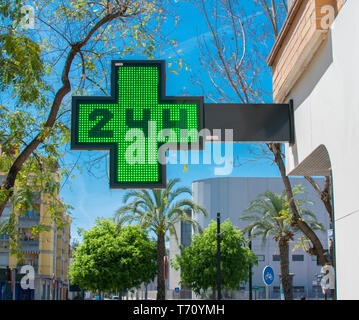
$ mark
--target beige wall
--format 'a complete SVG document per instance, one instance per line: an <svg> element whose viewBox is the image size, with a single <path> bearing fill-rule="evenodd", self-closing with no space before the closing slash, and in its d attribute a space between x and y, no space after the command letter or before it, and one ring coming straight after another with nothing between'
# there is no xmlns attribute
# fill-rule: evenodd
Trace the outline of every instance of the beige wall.
<svg viewBox="0 0 359 320"><path fill-rule="evenodd" d="M316 52L327 35L328 31L327 24L329 20L328 11L323 9L327 6L331 6L335 16L341 6L341 2L339 3L335 0L298 0L293 2L291 9L273 48L268 59L268 64L272 67L273 89L273 98L275 102L284 102L287 98L289 92L301 75L305 70Z"/></svg>

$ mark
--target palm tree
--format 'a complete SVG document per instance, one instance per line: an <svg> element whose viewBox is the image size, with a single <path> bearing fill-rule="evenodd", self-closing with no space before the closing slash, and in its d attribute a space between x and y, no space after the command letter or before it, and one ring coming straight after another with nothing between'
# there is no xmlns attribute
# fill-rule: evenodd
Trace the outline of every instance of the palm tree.
<svg viewBox="0 0 359 320"><path fill-rule="evenodd" d="M278 246L280 255L280 263L282 284L285 300L292 300L293 298L289 273L289 242L294 240L294 234L300 231L292 222L290 209L287 200L285 190L280 194L276 194L270 191L267 191L262 194L258 195L256 199L251 202L248 207L243 213L240 220L247 220L252 221L248 226L243 229L243 232L250 234L251 238L262 235L262 246L271 234ZM300 209L302 218L306 220L307 224L314 230L324 230L324 226L317 221L315 215L301 205L309 201L298 200L297 204Z"/></svg>
<svg viewBox="0 0 359 320"><path fill-rule="evenodd" d="M142 226L154 232L157 237L157 263L158 267L157 278L157 300L165 300L165 294L164 266L165 246L165 238L167 231L175 235L176 240L178 239L175 228L175 224L181 221L191 224L195 231L200 231L200 227L197 221L193 220L187 213L191 209L194 215L200 213L207 215L206 210L192 201L183 197L179 199L180 196L185 194L192 195L191 190L186 187L174 187L181 180L177 179L173 179L168 182L166 189L158 189L134 191L130 191L126 193L123 199L125 205L116 211L115 220L120 224L127 222L137 222ZM130 200L130 203L126 203Z"/></svg>

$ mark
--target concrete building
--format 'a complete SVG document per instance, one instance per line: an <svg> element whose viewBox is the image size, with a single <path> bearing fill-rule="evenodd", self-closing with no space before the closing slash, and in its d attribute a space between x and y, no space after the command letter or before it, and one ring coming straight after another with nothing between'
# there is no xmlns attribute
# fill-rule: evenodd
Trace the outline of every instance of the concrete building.
<svg viewBox="0 0 359 320"><path fill-rule="evenodd" d="M313 175L331 175L333 183L334 221L337 299L359 299L359 279L355 276L359 262L359 255L356 236L359 224L359 211L357 182L359 178L358 162L359 154L359 99L357 87L359 76L359 40L356 32L359 28L359 1L353 0L297 0L292 2L287 18L268 58L268 65L272 67L274 102L286 102L292 99L294 103L295 141L293 145L286 144L286 168L288 176Z"/></svg>
<svg viewBox="0 0 359 320"><path fill-rule="evenodd" d="M11 270L16 268L16 300L27 299L45 300L54 299L58 300L67 299L68 289L68 275L70 243L70 232L71 218L63 211L62 218L64 223L62 229L58 229L55 224L48 209L47 199L48 195L40 194L35 202L36 206L35 210L27 211L24 216L16 216L16 227L21 244L23 256L20 260L10 252L9 247L10 240L8 235L0 235L0 269L5 270L8 266ZM33 266L35 273L34 290L29 290L25 291L21 289L20 282L22 275L19 273L21 266L28 265ZM12 293L9 284L5 279L0 279L0 299L12 299ZM32 235L31 230L33 226L39 224L48 227L50 231L42 231L36 236ZM8 219L10 214L10 206L8 205L3 214L1 221ZM0 184L3 177L0 176Z"/></svg>
<svg viewBox="0 0 359 320"><path fill-rule="evenodd" d="M227 177L206 179L193 182L192 187L194 201L207 209L209 217L194 217L200 224L204 228L208 226L210 220L216 220L217 211L221 213L221 222L229 218L232 223L241 229L246 226L248 222L239 220L241 213L247 208L249 203L266 190L270 190L276 193L281 193L284 188L281 178L255 178ZM311 256L300 249L291 252L297 241L293 241L290 245L290 272L294 274L293 282L294 294L296 298L302 295L312 298L323 298L320 286L315 283L317 274L320 274L321 267L316 258ZM279 252L278 247L274 240L270 238L262 247L260 239L254 239L252 243L252 249L258 258L258 266L253 267L253 286L258 288L257 298L265 298L265 288L262 278L262 270L267 265L272 266L275 272L275 279L270 292L270 298L280 298L280 284L279 277L280 271ZM306 187L305 192L299 197L315 202L307 207L316 214L318 220L327 228L329 227L329 217L322 202L313 188L304 178L291 178L292 186L301 185ZM188 245L191 237L191 227L182 223L176 229L180 244ZM170 291L179 288L180 272L170 269ZM179 247L173 235L170 240L170 247L171 257L179 253ZM317 234L326 250L328 247L327 233L318 231ZM248 293L237 293L232 297L248 299ZM322 185L323 179L315 179ZM248 285L244 289L248 291ZM296 239L302 235L298 234Z"/></svg>

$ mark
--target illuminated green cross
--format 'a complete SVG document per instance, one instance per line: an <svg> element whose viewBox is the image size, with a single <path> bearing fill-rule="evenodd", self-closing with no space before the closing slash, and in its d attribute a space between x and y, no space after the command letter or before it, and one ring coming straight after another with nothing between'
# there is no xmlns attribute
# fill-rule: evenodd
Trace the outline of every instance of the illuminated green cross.
<svg viewBox="0 0 359 320"><path fill-rule="evenodd" d="M165 61L160 61L112 61L111 86L111 97L73 97L72 104L72 121L71 148L77 150L110 150L110 188L163 188L166 184L166 174L165 166L159 163L157 157L158 149L162 143L169 143L175 146L181 142L199 142L180 135L180 130L202 129L202 119L203 97L165 97ZM171 129L177 135L168 137L161 135L162 129Z"/></svg>

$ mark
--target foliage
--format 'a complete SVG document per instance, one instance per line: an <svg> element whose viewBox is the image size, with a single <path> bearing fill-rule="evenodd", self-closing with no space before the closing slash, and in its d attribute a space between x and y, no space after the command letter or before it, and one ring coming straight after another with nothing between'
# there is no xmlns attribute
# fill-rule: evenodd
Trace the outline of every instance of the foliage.
<svg viewBox="0 0 359 320"><path fill-rule="evenodd" d="M147 283L154 279L156 272L156 244L149 239L145 231L137 226L122 226L118 228L115 223L109 220L97 220L96 225L90 230L83 232L83 243L78 246L73 255L73 262L70 266L70 275L72 283L76 283L83 289L105 291L113 291L117 290L122 291L135 287L139 287L142 282Z"/></svg>
<svg viewBox="0 0 359 320"><path fill-rule="evenodd" d="M252 0L253 6L247 6L245 1L223 0L218 1L206 0L194 1L188 0L201 11L208 27L208 34L204 33L198 40L199 44L201 63L207 74L214 91L206 94L206 98L214 102L221 101L248 103L258 104L256 103L272 102L273 95L269 88L267 81L269 79L267 59L274 42L278 37L282 26L288 13L288 3L284 0ZM317 255L322 266L328 263L322 243L315 233L301 217L294 202L290 201L293 196L291 182L286 174L284 161L283 144L275 142L268 142L264 144L258 144L253 148L257 154L257 159L267 158L277 166L285 188L293 220L311 242L313 247L312 253ZM318 191L330 215L332 210L328 195L328 188ZM203 88L203 76L195 80Z"/></svg>
<svg viewBox="0 0 359 320"><path fill-rule="evenodd" d="M206 290L210 288L217 289L217 226L216 222L212 220L207 228L201 233L194 236L189 247L185 248L181 246L181 254L176 256L171 261L171 265L177 270L181 269L181 283L185 284L199 295L201 290ZM239 284L248 280L248 270L249 266L258 264L255 254L245 245L245 240L242 232L235 227L228 219L221 224L221 282L224 289L238 289Z"/></svg>
<svg viewBox="0 0 359 320"><path fill-rule="evenodd" d="M270 235L278 242L281 239L294 240L294 234L300 233L301 231L293 220L291 208L290 209L285 190L280 194L276 194L268 190L262 194L258 195L256 199L251 202L248 207L243 213L240 220L252 221L243 231L247 233L249 231L252 237L262 236L262 243L264 243ZM304 188L300 185L298 185L293 188L294 200L298 209L301 214L301 219L306 221L313 230L325 230L324 226L318 222L314 213L307 208L307 205L313 204L311 202L297 197L304 192ZM302 236L298 238L299 244L304 244L306 238Z"/></svg>
<svg viewBox="0 0 359 320"><path fill-rule="evenodd" d="M42 79L44 73L44 67L40 56L41 52L41 48L36 42L31 40L28 36L24 35L8 34L2 34L0 37L0 45L2 49L0 53L0 77L2 80L0 83L0 90L5 91L9 85L13 85L12 97L14 98L18 97L20 103L24 103L28 102L33 103L40 95L40 90L45 89ZM26 72L23 72L24 66L26 66Z"/></svg>
<svg viewBox="0 0 359 320"><path fill-rule="evenodd" d="M268 190L262 194L258 195L256 199L251 202L240 219L252 221L243 231L248 233L251 237L262 236L262 245L271 235L276 242L279 250L280 258L281 278L285 299L289 301L293 299L289 274L289 243L294 240L294 234L301 231L298 227L296 222L293 218L291 209L289 205L289 201L294 201L301 215L302 222L306 218L306 223L314 230L323 230L324 228L321 224L317 222L315 215L304 206L304 200L294 198L287 201L287 194L285 189L281 194L276 194ZM298 185L294 190L294 195L300 194L304 190ZM303 243L303 237L299 238L300 243Z"/></svg>
<svg viewBox="0 0 359 320"><path fill-rule="evenodd" d="M63 216L66 211L68 212L73 208L61 200L58 195L60 190L59 178L56 166L51 160L53 158L36 158L32 157L26 163L23 171L19 173L14 189L13 193L10 199L10 208L8 216L2 217L0 224L0 234L7 234L11 240L8 243L8 247L11 251L11 255L16 255L21 259L21 243L18 239L18 234L19 230L15 227L17 219L23 216L30 211L34 211L39 214L39 205L46 207L47 212L55 226L60 231L63 227L65 222ZM48 231L48 227L40 222L33 225L31 231L33 236L36 236L39 232ZM13 156L10 153L9 157L0 157L0 173L9 159Z"/></svg>
<svg viewBox="0 0 359 320"><path fill-rule="evenodd" d="M167 182L166 189L153 189L150 191L145 190L135 191L131 191L126 194L123 199L124 203L131 201L116 212L115 218L118 224L121 225L127 222L137 222L146 229L155 233L157 237L157 258L158 270L157 277L158 281L157 290L158 294L157 299L161 300L165 299L165 287L163 273L164 268L163 263L163 258L165 254L165 236L168 230L177 239L175 227L176 223L183 221L192 225L195 230L201 230L198 222L190 217L187 213L192 211L192 215L202 214L207 215L206 210L192 201L181 196L187 195L191 195L191 190L186 187L181 187L175 188L176 184L181 180L173 179Z"/></svg>
<svg viewBox="0 0 359 320"><path fill-rule="evenodd" d="M110 60L121 59L136 54L153 59L159 39L163 39L160 28L166 19L166 1L134 1L124 0L114 1L94 0L69 1L41 0L32 2L35 12L35 28L24 30L19 22L23 16L21 9L25 2L18 0L7 0L0 3L0 145L1 149L0 162L0 171L3 176L0 187L0 218L7 202L12 203L11 219L3 220L3 231L11 235L15 242L15 212L21 215L34 205L32 194L40 192L49 196L46 204L50 206L51 214L55 221L60 219L58 212L71 209L57 197L60 189L73 175L73 168L81 168L80 163L65 163L64 156L70 140L70 94L80 95L101 93L107 95L110 91ZM50 163L56 163L56 170L49 169Z"/></svg>
<svg viewBox="0 0 359 320"><path fill-rule="evenodd" d="M139 222L141 226L148 229L158 235L164 235L168 230L177 237L175 228L175 224L181 221L189 223L197 230L201 230L198 222L189 216L187 212L192 211L192 215L201 214L207 215L206 210L187 198L178 199L187 194L191 196L191 190L186 187L181 187L175 188L176 184L181 181L178 179L171 179L167 184L166 189L153 189L150 191L145 190L135 191L130 191L126 193L123 199L124 203L131 201L116 211L115 219L120 224L134 221Z"/></svg>

